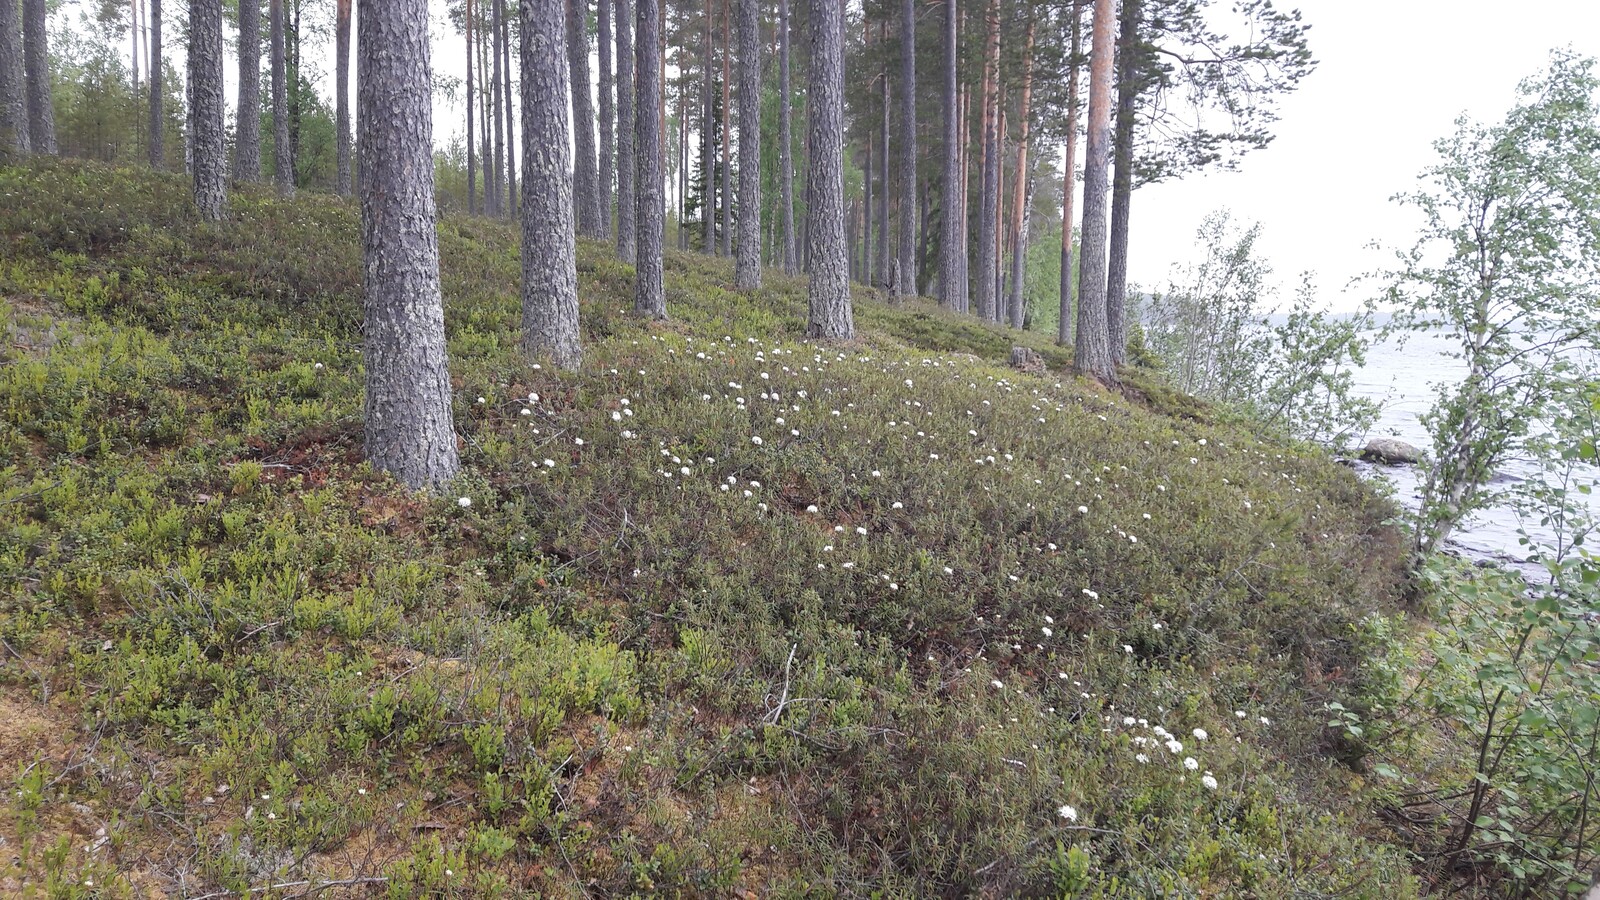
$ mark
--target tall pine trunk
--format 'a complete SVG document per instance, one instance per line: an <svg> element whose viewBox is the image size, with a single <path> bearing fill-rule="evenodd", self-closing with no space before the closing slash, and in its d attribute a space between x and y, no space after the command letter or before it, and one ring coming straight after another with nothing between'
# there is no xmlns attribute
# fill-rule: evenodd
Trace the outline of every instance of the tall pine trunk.
<svg viewBox="0 0 1600 900"><path fill-rule="evenodd" d="M1033 50L1037 23L1030 17L1027 28L1024 46L1022 89L1019 105L1019 137L1014 182L1012 234L1012 257L1010 294L1008 303L1010 323L1013 328L1023 328L1025 320L1025 303L1023 287L1029 218L1027 206L1032 187L1032 178L1029 170L1030 110L1033 74Z"/></svg>
<svg viewBox="0 0 1600 900"><path fill-rule="evenodd" d="M996 247L998 235L997 207L1000 175L999 156L999 112L998 95L999 33L998 0L992 0L985 14L986 32L983 95L981 154L981 184L979 197L977 299L978 315L986 321L996 321L998 317L996 282L998 273Z"/></svg>
<svg viewBox="0 0 1600 900"><path fill-rule="evenodd" d="M844 13L842 0L811 0L812 34L808 87L808 131L807 224L810 249L809 315L806 333L808 337L835 340L850 340L855 334L850 289L844 222L843 174L843 31Z"/></svg>
<svg viewBox="0 0 1600 900"><path fill-rule="evenodd" d="M515 129L515 96L512 92L511 74L512 70L510 17L504 0L494 0L500 13L500 25L499 38L502 57L502 95L504 99L505 139L505 215L509 218L514 218L519 208L518 201Z"/></svg>
<svg viewBox="0 0 1600 900"><path fill-rule="evenodd" d="M480 144L479 149L484 185L484 213L490 216L499 216L499 184L493 165L493 145L490 118L492 110L491 91L488 80L490 72L487 48L489 42L482 28L476 28L477 44L473 49L478 57L479 91L477 99L479 112L478 125L480 132Z"/></svg>
<svg viewBox="0 0 1600 900"><path fill-rule="evenodd" d="M738 238L736 249L736 288L740 290L760 289L762 282L761 234L761 44L758 0L738 0L739 92L739 153Z"/></svg>
<svg viewBox="0 0 1600 900"><path fill-rule="evenodd" d="M25 69L23 60L25 53L17 0L0 0L0 151L17 157L31 153L31 146Z"/></svg>
<svg viewBox="0 0 1600 900"><path fill-rule="evenodd" d="M1074 5L1071 13L1067 117L1063 167L1061 263L1059 286L1059 315L1057 344L1066 347L1072 342L1073 328L1073 292L1072 287L1074 197L1076 189L1076 164L1078 120L1080 111L1081 33L1081 10Z"/></svg>
<svg viewBox="0 0 1600 900"><path fill-rule="evenodd" d="M237 101L234 179L243 182L256 182L260 180L260 0L239 0L239 85ZM340 0L345 13L346 29L348 29L348 0ZM348 55L348 44L344 50Z"/></svg>
<svg viewBox="0 0 1600 900"><path fill-rule="evenodd" d="M504 194L504 142L503 113L505 100L501 78L500 29L501 3L491 0L490 21L490 34L486 45L491 59L488 71L490 78L490 111L492 142L488 164L494 200L493 214L502 217L506 215L505 205L502 201Z"/></svg>
<svg viewBox="0 0 1600 900"><path fill-rule="evenodd" d="M1091 43L1090 76L1082 221L1082 237L1079 281L1075 363L1080 372L1104 381L1114 381L1115 373L1110 350L1106 300L1108 163L1111 147L1110 133L1113 39L1112 34L1113 0L1095 0Z"/></svg>
<svg viewBox="0 0 1600 900"><path fill-rule="evenodd" d="M578 233L586 237L604 237L604 230L600 210L594 127L595 115L590 91L587 31L588 0L569 0L568 39L572 99L573 123L575 131L574 150L577 156L574 168L575 199Z"/></svg>
<svg viewBox="0 0 1600 900"><path fill-rule="evenodd" d="M348 100L349 63L350 57L351 0L337 0L336 19L336 154L336 178L335 189L340 195L349 196L352 190L351 130Z"/></svg>
<svg viewBox="0 0 1600 900"><path fill-rule="evenodd" d="M451 411L451 389L444 330L435 218L427 0L360 0L358 118L360 144L364 278L365 451L374 466L391 474L412 489L436 489L448 483L460 468Z"/></svg>
<svg viewBox="0 0 1600 900"><path fill-rule="evenodd" d="M289 118L285 48L285 22L284 0L269 0L270 57L274 135L274 155L275 181L280 193L286 196L293 194L295 187L294 172L289 129Z"/></svg>
<svg viewBox="0 0 1600 900"><path fill-rule="evenodd" d="M475 138L474 101L475 101L474 54L475 47L473 33L474 29L473 0L465 0L464 28L466 43L466 143L467 165L467 199L469 215L476 213L476 170L477 166Z"/></svg>
<svg viewBox="0 0 1600 900"><path fill-rule="evenodd" d="M599 90L599 128L598 183L602 227L608 237L610 236L615 144L615 105L613 99L612 36L612 0L598 0L597 23L598 30Z"/></svg>
<svg viewBox="0 0 1600 900"><path fill-rule="evenodd" d="M227 170L224 123L225 111L223 64L223 33L221 0L190 0L189 25L188 76L192 91L193 155L193 185L195 202L203 221L220 221L225 215Z"/></svg>
<svg viewBox="0 0 1600 900"><path fill-rule="evenodd" d="M873 188L876 171L875 135L869 131L863 170L864 215L863 238L863 257L861 263L861 276L862 282L869 285L873 283L873 263L872 259L874 226L874 193Z"/></svg>
<svg viewBox="0 0 1600 900"><path fill-rule="evenodd" d="M700 171L703 184L701 214L703 253L716 253L716 211L717 179L713 167L713 118L714 114L712 65L713 66L711 0L705 0L702 52L702 68L703 84L702 88L703 112L700 140Z"/></svg>
<svg viewBox="0 0 1600 900"><path fill-rule="evenodd" d="M147 45L150 56L148 118L148 154L151 167L158 170L164 167L164 71L162 39L162 13L161 0L150 0L148 11L150 33ZM34 116L32 91L33 85L32 60L29 56L29 102L30 122L35 151L48 152L41 145ZM25 15L30 3L35 0L23 0ZM32 38L28 38L30 52Z"/></svg>
<svg viewBox="0 0 1600 900"><path fill-rule="evenodd" d="M1136 105L1139 83L1139 33L1141 22L1142 0L1123 0L1117 56L1117 106L1114 129L1114 171L1112 191L1107 288L1108 339L1113 363L1119 365L1124 361L1127 339L1125 316L1126 306L1127 255L1133 179L1133 151Z"/></svg>
<svg viewBox="0 0 1600 900"><path fill-rule="evenodd" d="M732 178L731 142L732 138L731 121L731 17L730 0L723 0L723 38L721 100L721 167L720 174L722 199L721 210L721 220L720 255L731 256L734 227L733 218L734 197Z"/></svg>
<svg viewBox="0 0 1600 900"><path fill-rule="evenodd" d="M632 37L632 0L615 0L617 64L617 155L616 160L617 182L617 247L619 258L628 264L635 261L637 241L637 222L634 196L636 167L635 152L635 112L634 49ZM680 144L682 124L680 120Z"/></svg>
<svg viewBox="0 0 1600 900"><path fill-rule="evenodd" d="M636 216L638 227L634 313L650 319L663 319L667 314L664 297L663 261L664 204L661 76L663 71L661 11L658 0L638 0L636 71L635 140L638 163L636 182Z"/></svg>
<svg viewBox="0 0 1600 900"><path fill-rule="evenodd" d="M30 143L33 152L54 155L58 153L52 97L53 78L51 73L46 22L46 0L23 0L24 64L26 72Z"/></svg>
<svg viewBox="0 0 1600 900"><path fill-rule="evenodd" d="M581 361L576 266L575 225L567 116L569 107L567 17L557 3L523 1L521 7L522 103L525 179L521 219L522 310L522 352L533 359L547 358L561 368L575 369Z"/></svg>
<svg viewBox="0 0 1600 900"><path fill-rule="evenodd" d="M782 267L786 274L792 275L798 272L793 189L794 175L792 155L792 101L790 81L790 55L789 0L778 0L779 58L778 62L779 148L779 187L781 199L780 220L780 239Z"/></svg>
<svg viewBox="0 0 1600 900"><path fill-rule="evenodd" d="M899 276L895 289L899 296L909 296L918 293L916 258L917 220L917 134L916 111L916 19L915 0L901 0L901 137L899 149L900 181L899 193L900 231L898 244Z"/></svg>
<svg viewBox="0 0 1600 900"><path fill-rule="evenodd" d="M943 90L944 133L939 285L939 300L946 309L960 309L963 281L961 259L966 253L965 235L959 213L958 197L962 180L960 160L961 121L958 106L957 22L959 13L957 0L946 0L943 34L943 56L945 68Z"/></svg>
<svg viewBox="0 0 1600 900"><path fill-rule="evenodd" d="M881 97L879 134L881 142L878 155L878 184L879 194L876 242L876 284L887 290L893 290L896 282L892 269L890 234L890 146L892 95L889 69L885 58L885 65L881 72ZM887 46L887 21L879 23L879 46Z"/></svg>

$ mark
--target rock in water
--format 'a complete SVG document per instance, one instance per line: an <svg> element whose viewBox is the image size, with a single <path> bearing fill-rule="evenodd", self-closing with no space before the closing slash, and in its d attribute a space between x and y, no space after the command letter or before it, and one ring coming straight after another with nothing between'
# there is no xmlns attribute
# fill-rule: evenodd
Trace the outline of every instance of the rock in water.
<svg viewBox="0 0 1600 900"><path fill-rule="evenodd" d="M1360 455L1363 460L1391 465L1399 465L1416 464L1422 460L1422 451L1415 446L1396 438L1372 438L1365 446Z"/></svg>

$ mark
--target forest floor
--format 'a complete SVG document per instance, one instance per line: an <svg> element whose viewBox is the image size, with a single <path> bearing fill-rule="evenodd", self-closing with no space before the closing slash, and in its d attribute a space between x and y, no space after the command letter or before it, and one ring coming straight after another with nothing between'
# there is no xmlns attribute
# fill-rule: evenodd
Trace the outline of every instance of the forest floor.
<svg viewBox="0 0 1600 900"><path fill-rule="evenodd" d="M859 340L842 348L803 341L804 282L768 272L766 290L736 294L727 261L673 252L666 261L669 323L647 326L630 318L631 272L603 245L579 243L584 367L574 375L529 365L518 355L518 232L506 223L450 217L438 229L463 475L445 497L412 496L361 464L360 250L355 205L330 197L235 193L225 225L196 222L182 177L66 163L0 170L0 775L0 893L42 896L814 896L1413 896L1408 863L1372 824L1370 781L1326 724L1325 702L1356 703L1371 676L1370 621L1397 615L1405 549L1390 504L1325 455L1270 439L1131 372L1118 393L1065 374L1066 357L1044 337L858 292ZM1043 376L1004 367L1018 342L1044 354Z"/></svg>

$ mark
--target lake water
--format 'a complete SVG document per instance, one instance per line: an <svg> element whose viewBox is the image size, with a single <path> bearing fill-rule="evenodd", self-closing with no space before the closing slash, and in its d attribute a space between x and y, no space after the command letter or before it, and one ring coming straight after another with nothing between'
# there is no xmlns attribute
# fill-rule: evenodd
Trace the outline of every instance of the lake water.
<svg viewBox="0 0 1600 900"><path fill-rule="evenodd" d="M1355 374L1355 387L1358 394L1384 403L1383 413L1369 436L1393 436L1426 450L1431 443L1419 419L1435 402L1435 387L1444 381L1458 382L1466 372L1463 362L1448 355L1452 345L1442 333L1421 333L1408 336L1402 346L1396 339L1374 344L1368 350L1366 366ZM1452 542L1457 550L1472 558L1524 562L1529 552L1519 541L1521 529L1539 541L1553 541L1553 533L1535 519L1525 520L1503 502L1474 516L1454 533ZM1406 466L1363 466L1363 472L1388 478L1395 484L1397 498L1412 510L1418 503L1420 469ZM1541 476L1539 465L1526 459L1508 460L1497 472L1498 487L1508 487ZM1542 568L1525 565L1519 567L1538 577Z"/></svg>

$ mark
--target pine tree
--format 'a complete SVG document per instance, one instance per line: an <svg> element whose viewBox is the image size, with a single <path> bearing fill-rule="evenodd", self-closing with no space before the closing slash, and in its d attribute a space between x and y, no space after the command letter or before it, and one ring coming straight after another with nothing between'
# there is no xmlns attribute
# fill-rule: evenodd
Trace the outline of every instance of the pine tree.
<svg viewBox="0 0 1600 900"><path fill-rule="evenodd" d="M239 0L239 82L236 117L236 134L233 178L241 182L258 182L260 178L260 0ZM344 6L348 23L348 0L339 0Z"/></svg>
<svg viewBox="0 0 1600 900"><path fill-rule="evenodd" d="M981 180L978 215L978 271L976 277L978 316L986 321L997 321L999 312L996 286L998 269L996 246L999 233L997 211L1000 185L999 146L999 21L998 0L991 0L985 14L986 37L985 41L981 139Z"/></svg>
<svg viewBox="0 0 1600 900"><path fill-rule="evenodd" d="M18 157L32 152L26 94L26 80L23 62L24 53L19 11L16 0L0 0L0 154L8 153Z"/></svg>
<svg viewBox="0 0 1600 900"><path fill-rule="evenodd" d="M1022 87L1019 105L1020 132L1015 169L1013 207L1013 218L1011 226L1012 246L1012 262L1008 305L1010 326L1019 329L1024 327L1026 315L1023 285L1028 238L1029 218L1028 209L1032 188L1032 174L1028 167L1030 134L1030 122L1033 81L1033 52L1037 24L1030 12L1024 44Z"/></svg>
<svg viewBox="0 0 1600 900"><path fill-rule="evenodd" d="M476 161L474 102L475 98L474 57L475 46L473 36L474 27L473 0L465 0L463 22L466 45L466 144L467 166L467 197L469 214L476 214ZM487 202L487 190L484 202Z"/></svg>
<svg viewBox="0 0 1600 900"><path fill-rule="evenodd" d="M288 98L286 52L286 26L284 0L269 0L270 57L274 138L275 181L281 194L292 195L295 189L294 167L289 124L289 102Z"/></svg>
<svg viewBox="0 0 1600 900"><path fill-rule="evenodd" d="M809 107L808 124L807 231L810 246L807 337L834 340L851 340L855 333L851 301L844 218L843 175L843 33L844 13L842 0L813 0L811 7L811 47L807 98Z"/></svg>
<svg viewBox="0 0 1600 900"><path fill-rule="evenodd" d="M219 221L225 216L227 170L226 164L222 10L221 0L190 0L188 62L188 80L192 92L193 162L194 199L203 221Z"/></svg>
<svg viewBox="0 0 1600 900"><path fill-rule="evenodd" d="M45 0L23 0L24 64L26 72L29 133L32 152L53 155L58 154L52 95L53 78L51 73L47 34Z"/></svg>
<svg viewBox="0 0 1600 900"><path fill-rule="evenodd" d="M700 213L702 229L702 252L712 254L717 251L716 234L716 182L713 167L714 140L713 135L714 124L712 28L710 9L711 0L704 0L704 23L702 47L702 86L703 112L700 136L700 161L697 176L704 184Z"/></svg>
<svg viewBox="0 0 1600 900"><path fill-rule="evenodd" d="M587 38L588 0L569 0L568 32L569 62L571 74L572 120L575 129L574 150L577 157L574 167L574 186L578 233L585 237L605 237L601 216L594 128L595 114L589 88L588 42Z"/></svg>
<svg viewBox="0 0 1600 900"><path fill-rule="evenodd" d="M734 227L733 218L734 196L732 179L731 148L732 133L731 126L731 27L730 0L723 0L723 31L720 120L720 142L721 164L719 171L721 184L720 191L722 202L719 210L721 231L719 255L731 256Z"/></svg>
<svg viewBox="0 0 1600 900"><path fill-rule="evenodd" d="M1071 278L1073 257L1073 202L1076 186L1076 162L1078 122L1080 109L1081 33L1081 9L1074 4L1070 14L1071 19L1068 56L1069 65L1066 134L1063 166L1061 263L1059 281L1059 315L1057 344L1066 347L1072 342L1073 328L1073 287Z"/></svg>
<svg viewBox="0 0 1600 900"><path fill-rule="evenodd" d="M652 319L666 318L663 274L664 194L661 79L663 75L661 11L658 0L638 0L636 39L635 149L637 154L636 195L637 244L635 314Z"/></svg>
<svg viewBox="0 0 1600 900"><path fill-rule="evenodd" d="M1110 119L1113 43L1112 34L1113 0L1095 0L1091 41L1090 76L1082 221L1082 232L1075 355L1075 363L1080 372L1105 381L1114 381L1115 373L1109 345L1106 299L1108 162L1111 148Z"/></svg>
<svg viewBox="0 0 1600 900"><path fill-rule="evenodd" d="M1142 0L1122 0L1117 47L1117 94L1113 141L1113 177L1107 277L1107 328L1111 358L1114 365L1123 363L1126 347L1125 306L1127 261L1133 176L1133 145L1136 105L1140 90L1142 7Z"/></svg>
<svg viewBox="0 0 1600 900"><path fill-rule="evenodd" d="M615 111L613 97L612 39L611 28L612 19L611 0L598 0L599 111L599 156L598 185L602 226L606 236L610 236L615 143L614 139Z"/></svg>
<svg viewBox="0 0 1600 900"><path fill-rule="evenodd" d="M494 0L500 12L500 25L499 38L502 57L502 95L504 99L505 139L505 216L515 217L518 207L516 148L513 123L515 122L514 105L515 96L512 92L511 73L512 69L511 50L510 17L506 8L506 0Z"/></svg>
<svg viewBox="0 0 1600 900"><path fill-rule="evenodd" d="M632 0L615 0L617 60L617 227L617 246L619 258L629 264L635 262L637 242L637 215L635 193L636 160L635 155L635 116L634 49L632 37Z"/></svg>
<svg viewBox="0 0 1600 900"><path fill-rule="evenodd" d="M337 0L336 17L336 77L335 81L336 99L336 180L335 187L338 194L349 196L352 190L351 129L348 105L351 13L351 0ZM242 0L247 5L251 0Z"/></svg>
<svg viewBox="0 0 1600 900"><path fill-rule="evenodd" d="M748 291L760 288L762 281L761 236L761 50L758 0L738 0L739 88L739 153L738 240L736 250L736 289Z"/></svg>
<svg viewBox="0 0 1600 900"><path fill-rule="evenodd" d="M569 175L567 17L554 2L521 2L522 105L525 177L522 211L522 351L531 358L548 358L561 368L576 369L581 359L577 289L573 183Z"/></svg>
<svg viewBox="0 0 1600 900"><path fill-rule="evenodd" d="M358 126L360 143L364 280L365 451L374 466L391 474L412 489L437 489L456 476L459 463L451 411L451 385L446 352L435 218L427 0L359 0Z"/></svg>
<svg viewBox="0 0 1600 900"><path fill-rule="evenodd" d="M784 272L793 276L798 270L793 188L794 176L792 154L792 124L790 66L789 0L778 0L779 85L778 89L779 121L779 146L780 233L781 259Z"/></svg>
<svg viewBox="0 0 1600 900"><path fill-rule="evenodd" d="M503 96L500 44L501 4L495 0L490 1L490 33L486 42L490 61L488 72L490 79L490 113L492 141L488 160L489 180L493 187L490 194L494 201L491 213L499 217L506 216L506 205L503 201L505 133L503 126L503 112L507 98Z"/></svg>
<svg viewBox="0 0 1600 900"><path fill-rule="evenodd" d="M944 131L939 291L941 305L948 309L960 309L964 283L962 260L967 252L966 237L960 216L958 197L964 179L960 163L961 121L958 98L957 24L959 13L957 0L946 0L945 17L943 25L943 57L944 61L943 106Z"/></svg>
<svg viewBox="0 0 1600 900"><path fill-rule="evenodd" d="M901 0L901 136L899 150L900 182L899 191L900 229L898 248L898 280L895 286L896 293L902 297L916 294L918 290L915 255L917 227L916 214L917 175L916 70L916 19L915 0Z"/></svg>
<svg viewBox="0 0 1600 900"><path fill-rule="evenodd" d="M161 0L150 0L148 14L150 31L148 45L150 60L148 114L148 156L151 167L160 170L164 165L164 68L162 41L162 13ZM34 132L35 150L39 149L37 131ZM32 105L30 96L30 121L32 117ZM23 0L25 9L31 0ZM30 90L33 83L30 71Z"/></svg>

